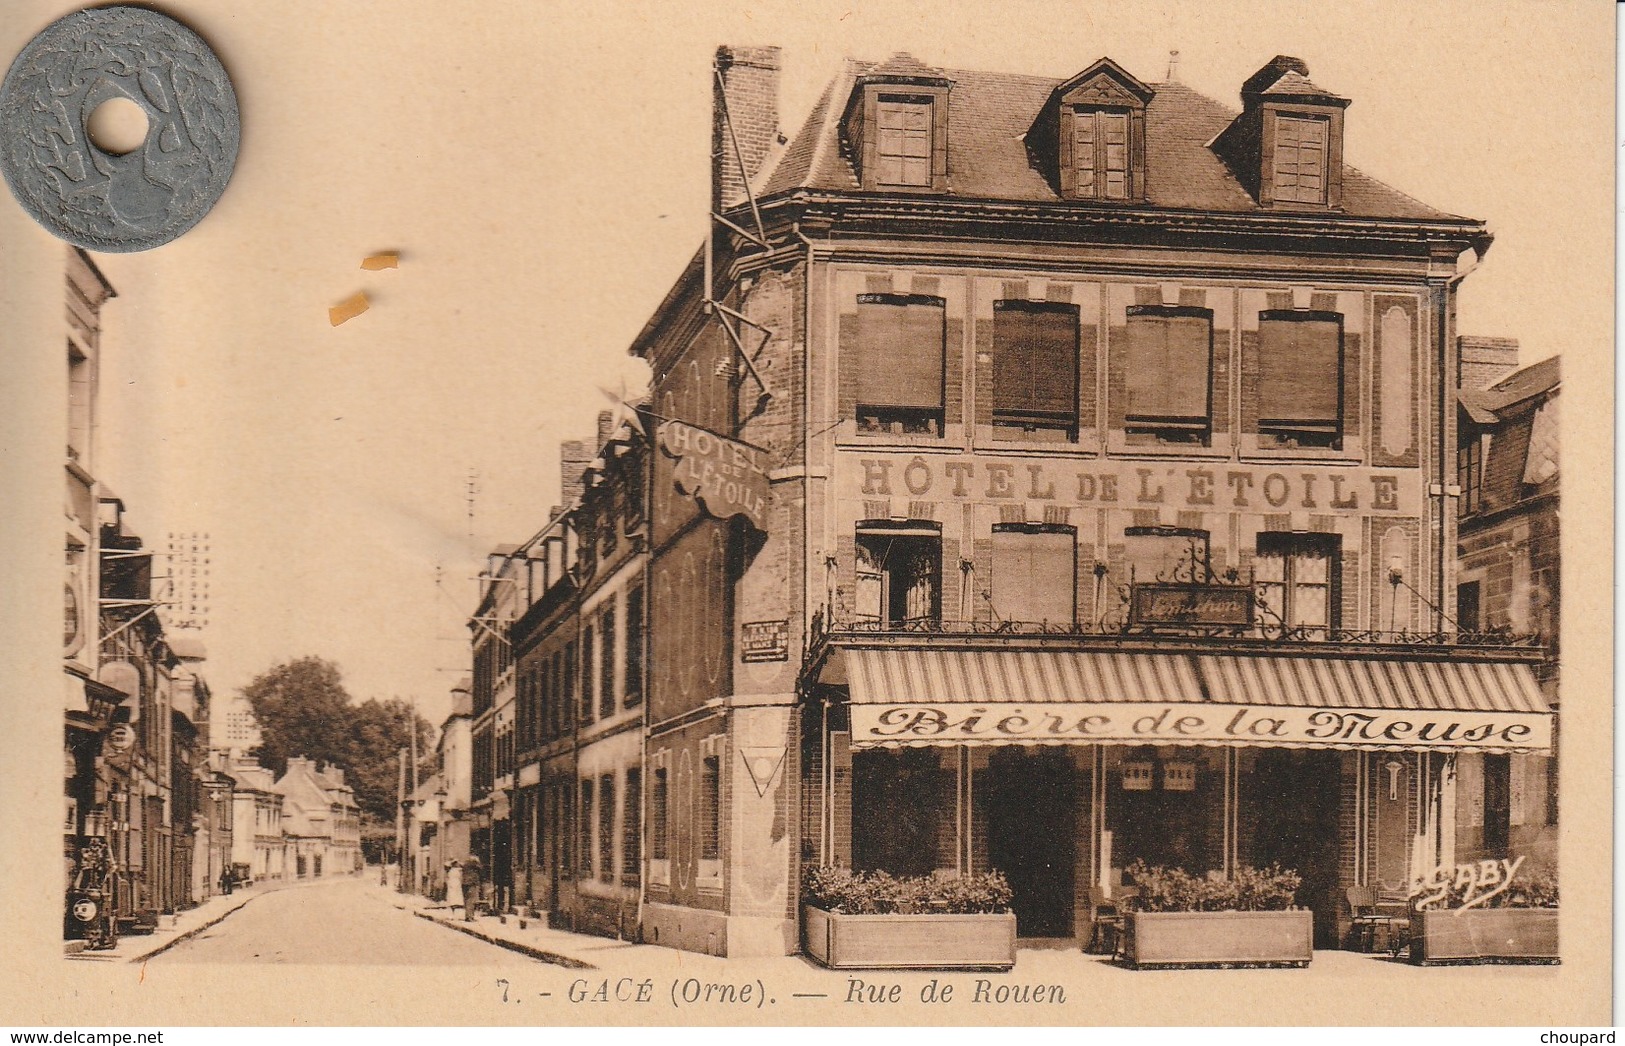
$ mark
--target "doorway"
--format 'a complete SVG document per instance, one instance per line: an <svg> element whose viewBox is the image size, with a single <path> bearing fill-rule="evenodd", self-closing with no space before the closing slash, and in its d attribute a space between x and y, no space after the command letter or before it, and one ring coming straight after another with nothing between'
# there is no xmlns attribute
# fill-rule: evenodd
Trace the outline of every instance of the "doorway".
<svg viewBox="0 0 1625 1046"><path fill-rule="evenodd" d="M1315 948L1338 947L1337 918L1340 904L1339 867L1343 842L1339 828L1340 753L1276 749L1257 750L1252 771L1241 781L1240 804L1251 825L1251 841L1245 853L1246 863L1262 868L1275 864L1298 872L1303 879L1295 903L1313 910Z"/></svg>
<svg viewBox="0 0 1625 1046"><path fill-rule="evenodd" d="M1074 935L1074 899L1077 817L1077 773L1068 751L1003 748L990 755L988 769L978 774L979 806L985 810L989 866L1004 873L1012 888L1018 935L1025 937L1065 937Z"/></svg>

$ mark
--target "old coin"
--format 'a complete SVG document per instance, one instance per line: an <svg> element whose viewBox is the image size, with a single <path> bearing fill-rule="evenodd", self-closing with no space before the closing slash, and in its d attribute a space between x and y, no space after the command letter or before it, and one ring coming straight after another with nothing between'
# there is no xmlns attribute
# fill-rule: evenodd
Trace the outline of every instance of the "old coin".
<svg viewBox="0 0 1625 1046"><path fill-rule="evenodd" d="M235 165L240 136L238 107L231 82L213 52L195 33L173 19L142 7L116 6L75 12L54 22L31 41L15 59L0 88L0 171L21 205L52 234L84 248L107 252L139 252L167 243L195 226L221 197ZM97 147L87 130L91 114L103 103L120 96L138 105L147 118L144 143L118 156Z"/></svg>

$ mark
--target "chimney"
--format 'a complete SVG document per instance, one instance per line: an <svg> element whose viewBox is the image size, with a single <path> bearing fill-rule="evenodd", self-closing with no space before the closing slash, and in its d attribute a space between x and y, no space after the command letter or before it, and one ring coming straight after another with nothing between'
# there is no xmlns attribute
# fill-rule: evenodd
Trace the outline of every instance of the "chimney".
<svg viewBox="0 0 1625 1046"><path fill-rule="evenodd" d="M1179 68L1180 52L1177 50L1170 50L1166 82L1173 83L1179 82Z"/></svg>
<svg viewBox="0 0 1625 1046"><path fill-rule="evenodd" d="M560 499L567 506L578 500L584 488L583 479L586 468L594 456L592 451L582 440L561 441L560 450L561 489Z"/></svg>
<svg viewBox="0 0 1625 1046"><path fill-rule="evenodd" d="M1518 343L1517 339L1458 335L1460 362L1460 385L1463 390L1481 390L1489 387L1517 370L1519 357Z"/></svg>
<svg viewBox="0 0 1625 1046"><path fill-rule="evenodd" d="M747 201L746 184L757 176L779 137L778 100L781 63L779 46L741 47L719 46L715 61L712 156L713 166L713 208L721 213ZM742 158L745 172L739 171Z"/></svg>
<svg viewBox="0 0 1625 1046"><path fill-rule="evenodd" d="M1262 93L1291 71L1305 78L1309 77L1309 68L1303 60L1293 56L1277 55L1245 81L1241 90L1241 95L1245 108L1250 110L1256 106Z"/></svg>
<svg viewBox="0 0 1625 1046"><path fill-rule="evenodd" d="M598 453L602 453L609 439L611 433L612 413L606 410L598 413L596 421L596 440L595 449Z"/></svg>

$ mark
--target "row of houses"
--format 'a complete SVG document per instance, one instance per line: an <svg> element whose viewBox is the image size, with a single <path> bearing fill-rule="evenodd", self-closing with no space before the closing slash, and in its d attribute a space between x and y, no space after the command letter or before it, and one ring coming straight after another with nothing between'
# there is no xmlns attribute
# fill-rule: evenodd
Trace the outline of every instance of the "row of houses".
<svg viewBox="0 0 1625 1046"><path fill-rule="evenodd" d="M528 541L492 552L471 624L473 665L428 774L409 797L416 887L433 892L447 860L479 857L499 907L533 907L561 926L730 956L795 953L804 870L825 864L911 873L999 869L1010 879L1021 936L1086 937L1093 903L1135 860L1219 875L1276 862L1299 870L1320 947L1346 939L1351 886L1399 899L1437 867L1518 852L1529 870L1557 868L1557 361L1515 372L1517 345L1457 332L1456 290L1493 240L1484 223L1431 208L1342 162L1347 99L1313 81L1303 60L1278 55L1240 86L1240 111L1174 81L1148 83L1104 57L1067 79L931 67L909 56L844 64L797 133L779 133L777 48L723 48L717 53L712 234L630 347L654 374L646 400L600 419L595 441L562 446L562 504Z"/></svg>
<svg viewBox="0 0 1625 1046"><path fill-rule="evenodd" d="M65 868L65 934L107 940L122 931L156 927L161 916L194 906L225 887L227 870L259 877L316 875L360 868L359 813L341 772L294 759L280 780L240 758L249 737L239 735L246 708L212 694L203 670L207 654L197 629L167 624L176 562L199 559L198 535L172 535L166 550L150 548L130 523L124 501L96 476L102 309L115 291L86 252L71 248L66 261L68 408L65 499L63 852Z"/></svg>

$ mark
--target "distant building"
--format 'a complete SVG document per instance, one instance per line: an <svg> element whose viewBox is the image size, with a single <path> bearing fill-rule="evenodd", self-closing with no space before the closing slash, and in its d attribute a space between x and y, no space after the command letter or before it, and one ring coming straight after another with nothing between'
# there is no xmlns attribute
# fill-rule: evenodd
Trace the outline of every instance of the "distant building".
<svg viewBox="0 0 1625 1046"><path fill-rule="evenodd" d="M1559 708L1560 626L1560 357L1553 357L1514 371L1518 357L1516 341L1461 338L1462 369L1457 467L1458 521L1457 621L1464 631L1537 635L1548 655L1535 672L1551 708ZM1458 757L1457 857L1461 860L1524 855L1531 868L1555 869L1557 859L1558 757L1552 754L1518 753Z"/></svg>
<svg viewBox="0 0 1625 1046"><path fill-rule="evenodd" d="M363 867L360 845L360 814L351 787L344 782L344 771L337 767L320 767L309 758L290 757L284 774L275 782L274 789L283 796L282 831L287 840L293 863L293 879L317 878L356 873Z"/></svg>
<svg viewBox="0 0 1625 1046"><path fill-rule="evenodd" d="M281 879L286 876L287 848L282 822L284 796L276 787L276 780L271 771L246 758L238 758L227 765L225 772L233 781L233 827L231 860L234 869L256 881Z"/></svg>

